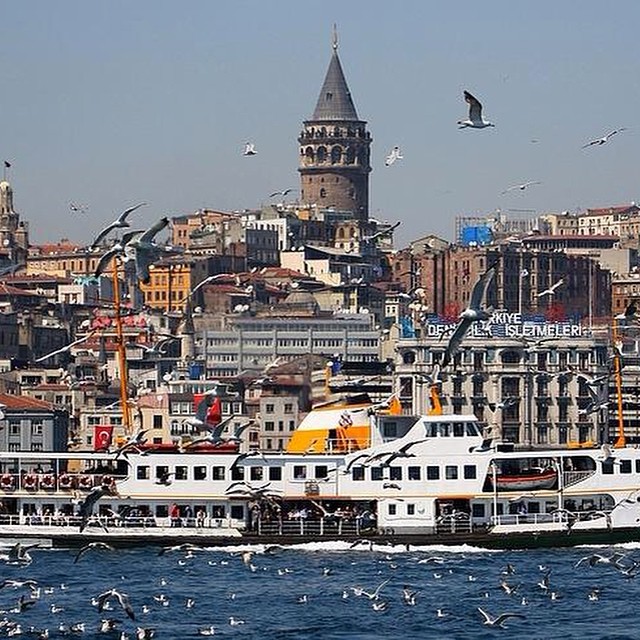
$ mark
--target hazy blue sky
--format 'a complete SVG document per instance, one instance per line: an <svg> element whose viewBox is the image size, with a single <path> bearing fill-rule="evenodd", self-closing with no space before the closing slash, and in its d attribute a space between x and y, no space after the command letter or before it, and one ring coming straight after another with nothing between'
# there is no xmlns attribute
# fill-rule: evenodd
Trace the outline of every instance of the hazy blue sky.
<svg viewBox="0 0 640 640"><path fill-rule="evenodd" d="M453 238L455 215L487 214L499 208L561 211L640 200L637 153L640 145L640 126L635 122L640 105L640 55L637 50L640 1L569 1L401 2L280 0L172 1L5 0L0 6L0 159L10 160L16 208L31 225L32 242L62 238L85 241L125 206L145 199L151 206L134 214L143 225L163 215L187 214L203 206L224 210L258 207L272 190L299 186L297 137L303 120L311 116L330 59L332 23L338 22L341 61L360 117L368 122L373 136L370 215L403 223L397 233L397 246L427 232ZM467 114L462 89L468 89L484 102L485 115L498 125L494 130L457 130L456 121ZM630 128L600 148L580 149L585 142L618 127ZM402 147L404 160L385 168L384 156L395 143ZM543 181L526 191L500 195L509 185L530 180ZM259 154L249 159L241 155L243 142L253 139ZM87 214L70 213L69 201L89 205Z"/></svg>

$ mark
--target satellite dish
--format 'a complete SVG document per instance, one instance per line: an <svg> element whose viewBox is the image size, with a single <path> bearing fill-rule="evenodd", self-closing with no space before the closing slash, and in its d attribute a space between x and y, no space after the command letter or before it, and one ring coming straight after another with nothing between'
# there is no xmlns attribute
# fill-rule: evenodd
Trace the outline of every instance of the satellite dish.
<svg viewBox="0 0 640 640"><path fill-rule="evenodd" d="M163 375L163 380L166 382L168 382L172 380L173 378L172 374L168 372Z"/></svg>
<svg viewBox="0 0 640 640"><path fill-rule="evenodd" d="M3 241L3 246L8 247L10 244L10 240L7 238L6 237Z"/></svg>

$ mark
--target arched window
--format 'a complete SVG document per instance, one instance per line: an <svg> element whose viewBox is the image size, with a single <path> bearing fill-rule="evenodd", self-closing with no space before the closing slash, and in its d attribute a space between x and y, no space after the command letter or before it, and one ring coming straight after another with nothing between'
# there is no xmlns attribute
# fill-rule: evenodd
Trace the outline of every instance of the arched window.
<svg viewBox="0 0 640 640"><path fill-rule="evenodd" d="M334 164L340 163L342 158L342 148L337 145L332 148L331 153L331 163Z"/></svg>
<svg viewBox="0 0 640 640"><path fill-rule="evenodd" d="M344 227L343 229L342 227L338 229L337 234L340 239L344 238Z"/></svg>
<svg viewBox="0 0 640 640"><path fill-rule="evenodd" d="M354 147L351 146L346 149L345 156L345 163L348 164L353 164L355 161L356 153Z"/></svg>
<svg viewBox="0 0 640 640"><path fill-rule="evenodd" d="M321 188L319 194L321 198L325 198L326 196L326 190L325 188Z"/></svg>
<svg viewBox="0 0 640 640"><path fill-rule="evenodd" d="M414 364L416 359L416 357L415 352L411 351L407 351L403 353L403 363L406 364Z"/></svg>
<svg viewBox="0 0 640 640"><path fill-rule="evenodd" d="M319 146L316 153L316 158L318 163L322 163L326 161L327 152L325 147L323 146Z"/></svg>
<svg viewBox="0 0 640 640"><path fill-rule="evenodd" d="M314 161L314 154L312 146L308 146L305 151L305 157L307 162L309 163L313 163Z"/></svg>

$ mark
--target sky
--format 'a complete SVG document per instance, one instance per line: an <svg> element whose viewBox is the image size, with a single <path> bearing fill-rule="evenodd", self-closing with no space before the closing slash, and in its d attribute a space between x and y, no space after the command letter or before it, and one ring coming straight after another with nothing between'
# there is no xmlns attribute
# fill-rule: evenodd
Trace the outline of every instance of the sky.
<svg viewBox="0 0 640 640"><path fill-rule="evenodd" d="M493 215L498 209L513 218L639 201L637 155L640 127L635 121L640 103L640 57L636 50L640 3L635 0L606 3L590 0L457 2L352 0L275 0L150 0L94 2L83 0L23 0L0 5L0 159L8 160L16 210L30 223L31 243L50 242L63 238L85 243L129 205L145 200L150 205L135 213L135 227L149 225L163 215L184 215L203 207L226 211L261 207L272 191L299 186L297 138L304 120L311 117L330 60L333 22L337 24L341 62L360 118L367 121L373 138L370 183L370 216L402 223L396 233L396 248L431 232L452 241L456 216ZM478 97L495 128L460 131L455 123L468 114L462 93L466 89ZM627 127L605 145L581 149L586 142L619 127ZM403 159L385 168L384 158L394 145L402 147ZM258 155L246 158L241 153L246 140L254 141ZM510 186L528 181L541 181L525 190L500 193ZM71 212L70 203L87 206L85 212Z"/></svg>

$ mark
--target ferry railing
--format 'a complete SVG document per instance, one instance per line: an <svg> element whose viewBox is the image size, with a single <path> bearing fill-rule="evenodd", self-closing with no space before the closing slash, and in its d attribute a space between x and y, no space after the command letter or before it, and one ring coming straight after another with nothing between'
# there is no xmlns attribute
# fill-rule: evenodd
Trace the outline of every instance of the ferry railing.
<svg viewBox="0 0 640 640"><path fill-rule="evenodd" d="M491 521L491 525L502 525L517 526L523 524L543 524L554 523L569 524L569 513L563 509L552 513L511 514L492 516Z"/></svg>
<svg viewBox="0 0 640 640"><path fill-rule="evenodd" d="M256 533L260 535L276 536L356 536L360 535L362 529L361 524L358 520L331 519L323 518L319 520L309 520L301 518L295 520L273 521L258 521Z"/></svg>
<svg viewBox="0 0 640 640"><path fill-rule="evenodd" d="M438 517L436 524L436 533L441 534L470 533L472 530L472 524L470 516L467 514L462 514L461 513Z"/></svg>

